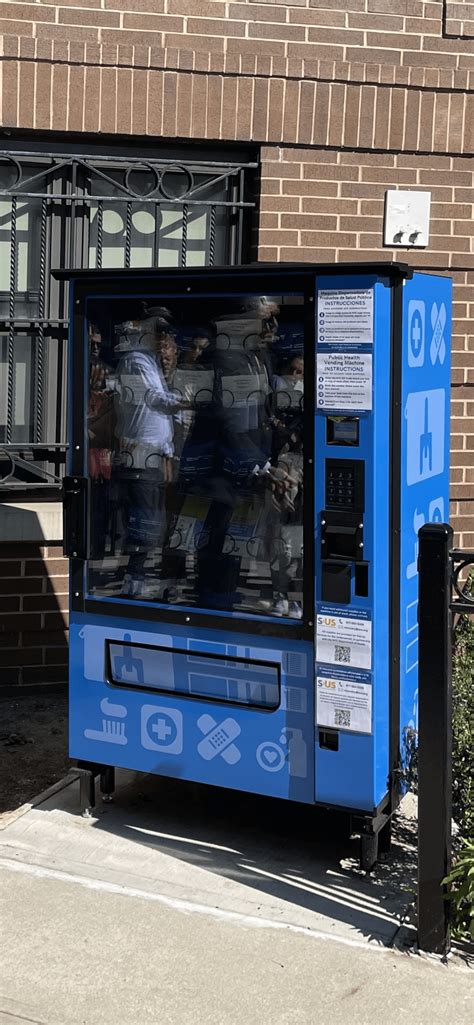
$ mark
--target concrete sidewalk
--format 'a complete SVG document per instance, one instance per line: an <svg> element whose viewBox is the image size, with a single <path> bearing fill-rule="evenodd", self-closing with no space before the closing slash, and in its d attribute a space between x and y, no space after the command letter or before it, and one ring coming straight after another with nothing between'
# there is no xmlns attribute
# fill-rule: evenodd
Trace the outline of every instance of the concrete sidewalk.
<svg viewBox="0 0 474 1025"><path fill-rule="evenodd" d="M122 772L114 804L98 806L97 816L87 821L78 815L78 782L59 790L36 807L8 822L0 833L0 875L3 898L0 1023L26 1021L62 1025L134 1025L139 1022L205 1025L245 1025L366 1023L383 1016L389 1025L403 1022L468 1024L473 1018L467 1002L472 992L472 974L463 967L439 965L405 951L414 938L406 919L413 894L415 862L413 822L408 815L400 817L391 858L368 879L357 870L355 841L327 835L335 822L310 808Z"/></svg>

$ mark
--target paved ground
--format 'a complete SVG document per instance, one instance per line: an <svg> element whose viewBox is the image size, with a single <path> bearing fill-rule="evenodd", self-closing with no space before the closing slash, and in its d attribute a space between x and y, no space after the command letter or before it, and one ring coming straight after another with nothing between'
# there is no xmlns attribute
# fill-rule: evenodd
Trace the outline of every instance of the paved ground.
<svg viewBox="0 0 474 1025"><path fill-rule="evenodd" d="M371 1023L383 1016L387 1024L472 1022L472 973L462 966L433 963L406 951L414 937L405 921L413 894L414 855L412 819L401 817L391 858L368 879L357 870L357 846L349 838L328 836L335 823L313 810L248 796L123 773L114 804L99 806L97 816L87 821L78 816L78 785L74 782L22 816L6 819L0 837L0 877L3 897L0 1023L40 1022L55 1025L135 1025L142 1022L178 1025L243 1025L255 1021L262 1025Z"/></svg>

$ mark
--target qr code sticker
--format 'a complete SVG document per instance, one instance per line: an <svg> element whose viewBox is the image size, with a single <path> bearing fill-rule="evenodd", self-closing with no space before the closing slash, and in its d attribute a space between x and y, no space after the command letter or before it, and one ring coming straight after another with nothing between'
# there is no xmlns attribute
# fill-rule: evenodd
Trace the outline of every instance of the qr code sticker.
<svg viewBox="0 0 474 1025"><path fill-rule="evenodd" d="M351 660L351 646L335 645L335 662L340 663L350 664Z"/></svg>
<svg viewBox="0 0 474 1025"><path fill-rule="evenodd" d="M351 710L335 708L335 726L344 727L349 728L351 724Z"/></svg>

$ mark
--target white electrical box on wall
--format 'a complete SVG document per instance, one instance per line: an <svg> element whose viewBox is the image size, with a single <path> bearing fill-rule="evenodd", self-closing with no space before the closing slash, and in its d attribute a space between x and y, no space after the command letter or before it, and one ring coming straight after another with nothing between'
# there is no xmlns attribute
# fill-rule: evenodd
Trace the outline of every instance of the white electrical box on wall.
<svg viewBox="0 0 474 1025"><path fill-rule="evenodd" d="M385 208L384 241L385 246L406 248L427 247L429 239L429 227L431 196L430 192L422 191L390 190L385 193Z"/></svg>

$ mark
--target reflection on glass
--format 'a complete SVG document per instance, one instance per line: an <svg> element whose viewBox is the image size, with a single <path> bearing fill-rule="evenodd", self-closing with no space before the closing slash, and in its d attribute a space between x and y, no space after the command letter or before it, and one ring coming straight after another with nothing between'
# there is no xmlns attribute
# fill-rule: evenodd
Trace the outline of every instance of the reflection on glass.
<svg viewBox="0 0 474 1025"><path fill-rule="evenodd" d="M301 296L239 296L175 300L164 306L157 299L94 301L89 304L89 385L88 416L91 556L88 589L94 595L290 618L302 619L303 520L303 337Z"/></svg>
<svg viewBox="0 0 474 1025"><path fill-rule="evenodd" d="M131 643L131 634L125 634L123 643L110 642L108 646L108 671L110 680L118 686L145 688L161 691L170 691L227 702L256 706L270 709L278 707L281 699L278 666L225 658L196 656L190 653Z"/></svg>

